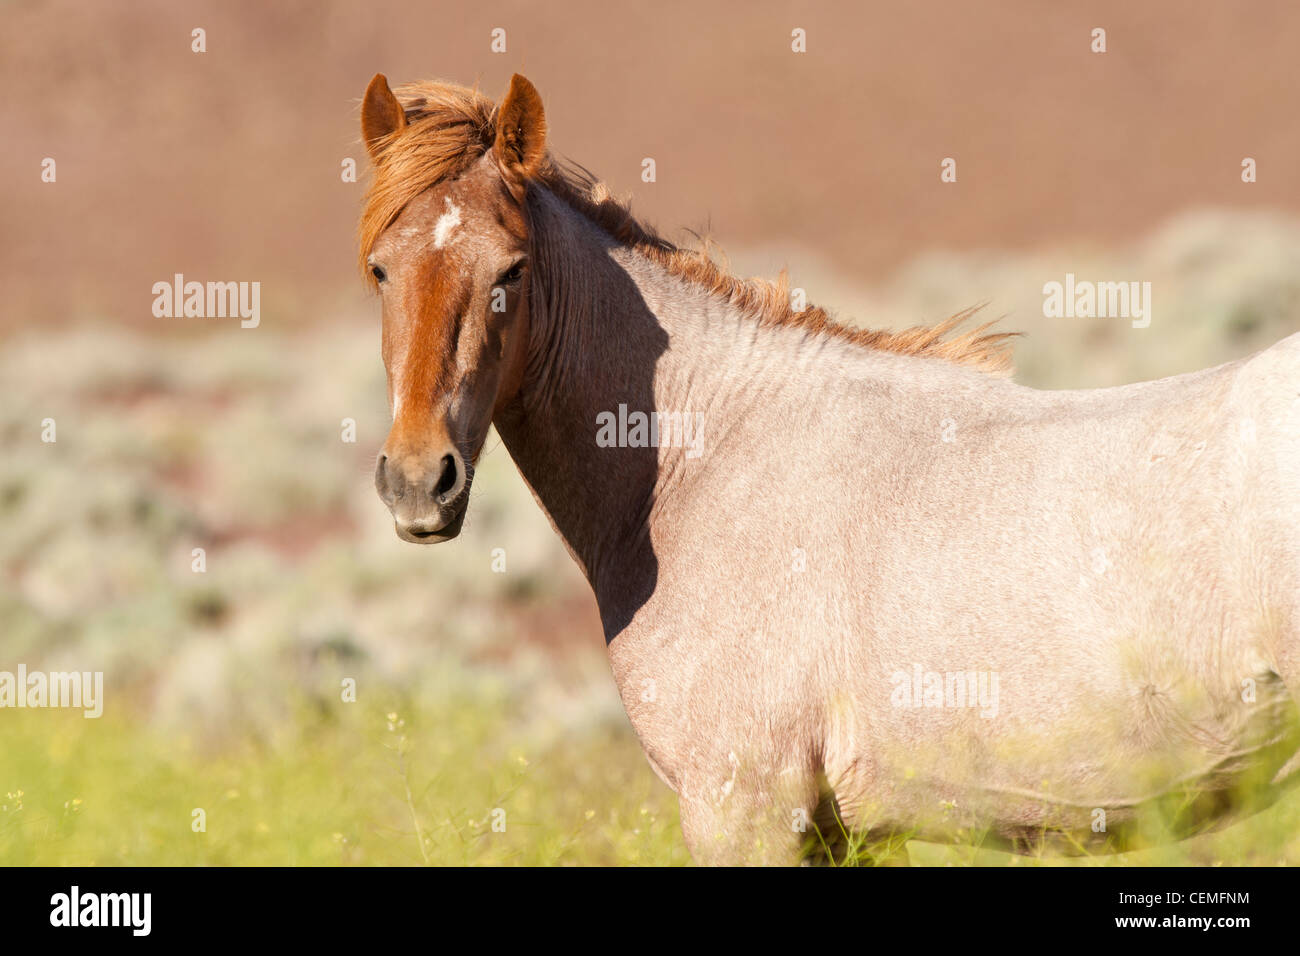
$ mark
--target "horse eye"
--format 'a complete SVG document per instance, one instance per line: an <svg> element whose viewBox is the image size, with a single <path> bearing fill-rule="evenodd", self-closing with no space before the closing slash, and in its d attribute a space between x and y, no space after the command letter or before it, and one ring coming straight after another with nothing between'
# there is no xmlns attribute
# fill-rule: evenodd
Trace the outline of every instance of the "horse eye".
<svg viewBox="0 0 1300 956"><path fill-rule="evenodd" d="M497 284L511 284L518 281L522 278L523 273L526 263L526 259L521 259L516 262L499 277Z"/></svg>
<svg viewBox="0 0 1300 956"><path fill-rule="evenodd" d="M381 266L375 265L371 267L371 272L377 282L384 282L386 278L386 271Z"/></svg>

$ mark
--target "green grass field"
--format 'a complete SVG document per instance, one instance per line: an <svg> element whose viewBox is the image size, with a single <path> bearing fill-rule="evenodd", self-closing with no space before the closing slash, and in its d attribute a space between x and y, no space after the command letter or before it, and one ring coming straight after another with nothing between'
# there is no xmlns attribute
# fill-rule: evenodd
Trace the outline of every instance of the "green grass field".
<svg viewBox="0 0 1300 956"><path fill-rule="evenodd" d="M691 862L679 832L675 798L650 772L631 734L615 724L537 748L520 746L513 722L519 716L506 696L469 698L450 688L437 707L393 704L397 708L301 701L289 718L264 733L228 739L217 748L124 719L87 720L75 713L28 712L6 719L7 739L0 765L0 865L684 865ZM1300 865L1300 793L1278 804L1220 832L1132 853L1090 858L1015 856L974 847L947 847L912 841L908 849L913 865ZM870 847L854 862L871 863Z"/></svg>
<svg viewBox="0 0 1300 956"><path fill-rule="evenodd" d="M453 692L439 706L391 710L358 704L330 708L304 703L281 726L210 749L183 735L158 732L128 720L87 720L76 714L27 713L6 723L9 742L0 759L0 865L170 865L683 864L689 860L677 826L675 799L645 768L635 743L615 728L592 730L574 745L527 748L512 742L506 700L463 700Z"/></svg>

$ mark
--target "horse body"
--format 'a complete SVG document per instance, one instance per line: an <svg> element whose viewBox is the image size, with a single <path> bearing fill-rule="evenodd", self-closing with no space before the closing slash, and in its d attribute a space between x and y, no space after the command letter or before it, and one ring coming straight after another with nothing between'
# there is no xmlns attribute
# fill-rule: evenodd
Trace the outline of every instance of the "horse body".
<svg viewBox="0 0 1300 956"><path fill-rule="evenodd" d="M759 330L624 251L612 259L634 283L650 314L573 309L631 334L639 320L664 330L669 344L656 360L651 402L656 409L707 408L704 455L692 462L678 449L660 449L648 534L656 564L652 594L609 638L610 659L629 714L655 766L699 816L702 834L736 832L727 804L745 797L786 788L784 823L818 800L814 784L823 774L849 827L942 835L986 827L1012 842L1044 829L1091 836L1097 808L1106 811L1109 834L1160 793L1179 788L1229 789L1259 749L1275 764L1287 756L1290 703L1279 677L1283 644L1294 645L1298 527L1275 504L1300 494L1277 461L1300 461L1298 406L1273 399L1300 378L1300 336L1253 360L1152 383L1098 391L1042 392L938 360L863 350L779 326ZM898 679L919 669L928 674L996 674L997 711L897 700ZM607 622L621 622L635 573L592 580ZM593 394L585 418L594 423L597 409L633 395ZM579 472L600 467L603 450L570 461ZM575 228L562 245L572 256L586 253ZM539 208L531 218L545 234L549 216Z"/></svg>
<svg viewBox="0 0 1300 956"><path fill-rule="evenodd" d="M387 343L420 338L430 274L444 284L463 229L474 253L456 268L486 274L483 261L511 261L488 240L510 193L527 221L527 293L482 331L469 324L478 292L442 293L463 318L427 327L454 338L432 402L416 390L394 398L396 425L380 463L379 483L407 540L458 532L478 451L487 408L520 471L591 583L601 611L615 683L653 768L679 795L686 841L701 862L792 861L830 810L854 833L1000 841L1019 850L1046 840L1068 848L1118 849L1145 807L1171 797L1185 805L1176 825L1193 830L1226 818L1245 780L1265 801L1300 768L1295 697L1300 678L1300 335L1242 362L1155 382L1095 391L1040 392L937 356L925 336L874 348L839 331L765 309L750 288L674 268L654 243L630 241L538 168L516 181L540 128L540 107L512 85L494 143L403 210L376 247L384 273L417 277L385 293L386 356L392 381L434 381ZM702 418L697 453L633 440L609 448L595 440L600 419L619 409ZM362 123L379 162L405 123L372 82ZM407 517L400 482L426 495L426 516ZM442 462L441 493L429 492L428 462ZM446 430L413 436L418 414Z"/></svg>
<svg viewBox="0 0 1300 956"><path fill-rule="evenodd" d="M1294 648L1295 564L1267 557L1300 537L1300 527L1273 522L1269 502L1252 497L1267 450L1243 448L1240 432L1258 411L1225 402L1245 367L1236 365L1143 388L1094 394L1044 394L939 366L933 360L884 357L865 360L864 379L811 375L790 404L757 412L738 433L716 421L710 429L737 443L708 449L721 467L701 475L664 507L653 530L661 589L609 649L628 710L655 762L716 830L715 810L745 753L759 778L794 772L810 801L812 776L824 773L847 823L854 828L937 834L987 827L1013 841L1037 829L1091 832L1095 808L1107 811L1111 832L1166 787L1228 788L1247 765L1243 758L1280 738L1293 714L1279 677L1283 646ZM893 693L916 671L997 675L997 708L932 706ZM960 422L950 443L942 441L943 421ZM1257 440L1276 451L1285 436L1268 434ZM647 704L640 695L650 681L660 692ZM780 483L770 483L769 462L780 462ZM802 566L792 557L792 544L807 553ZM843 404L832 416L807 412ZM1249 681L1257 699L1242 702Z"/></svg>

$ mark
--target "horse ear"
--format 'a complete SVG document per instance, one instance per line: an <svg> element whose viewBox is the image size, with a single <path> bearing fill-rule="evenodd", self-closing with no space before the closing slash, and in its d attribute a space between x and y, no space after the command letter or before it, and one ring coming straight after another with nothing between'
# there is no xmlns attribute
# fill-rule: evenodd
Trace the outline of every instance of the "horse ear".
<svg viewBox="0 0 1300 956"><path fill-rule="evenodd" d="M520 198L527 180L536 175L543 166L546 149L546 123L541 98L533 84L520 74L514 74L508 91L499 110L494 150L498 164L509 188L516 198Z"/></svg>
<svg viewBox="0 0 1300 956"><path fill-rule="evenodd" d="M377 156L379 151L379 141L384 137L401 130L407 125L404 111L389 87L386 78L383 74L376 74L369 83L364 95L361 112L361 122L363 138L367 149L373 159Z"/></svg>

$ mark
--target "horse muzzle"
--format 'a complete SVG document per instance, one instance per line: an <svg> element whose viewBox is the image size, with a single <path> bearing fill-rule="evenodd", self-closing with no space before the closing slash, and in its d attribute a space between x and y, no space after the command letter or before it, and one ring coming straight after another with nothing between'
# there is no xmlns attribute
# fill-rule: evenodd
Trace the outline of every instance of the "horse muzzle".
<svg viewBox="0 0 1300 956"><path fill-rule="evenodd" d="M418 461L400 461L382 454L377 464L375 481L378 494L391 511L398 537L411 543L430 544L451 540L460 533L468 506L470 478L460 454L452 450L441 456L433 468L426 468Z"/></svg>

